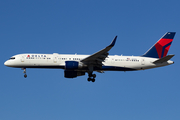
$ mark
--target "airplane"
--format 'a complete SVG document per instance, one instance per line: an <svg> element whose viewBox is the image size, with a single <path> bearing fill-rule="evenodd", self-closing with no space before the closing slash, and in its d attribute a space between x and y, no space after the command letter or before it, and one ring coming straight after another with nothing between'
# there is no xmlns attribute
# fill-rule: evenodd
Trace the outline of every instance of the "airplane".
<svg viewBox="0 0 180 120"><path fill-rule="evenodd" d="M49 68L64 69L64 77L67 78L75 78L79 76L83 76L86 72L88 75L88 79L86 80L90 81L95 82L96 74L93 74L94 71L102 73L104 73L104 71L130 71L143 70L160 67L169 65L174 63L174 62L170 60L174 55L167 55L168 52L176 32L167 32L164 36L159 39L149 50L142 55L140 56L133 56L113 55L109 55L109 50L114 46L116 42L117 36L114 38L110 45L99 51L91 55L87 55L67 54L60 54L56 53L50 54L38 54L34 53L18 54L13 56L8 60L4 63L5 66L17 68L22 68L24 75L25 79L27 77L26 70L26 68Z"/></svg>

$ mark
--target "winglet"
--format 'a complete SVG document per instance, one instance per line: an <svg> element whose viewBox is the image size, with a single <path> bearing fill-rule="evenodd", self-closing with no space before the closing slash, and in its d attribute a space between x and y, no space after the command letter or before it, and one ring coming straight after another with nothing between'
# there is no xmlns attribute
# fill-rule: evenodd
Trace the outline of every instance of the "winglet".
<svg viewBox="0 0 180 120"><path fill-rule="evenodd" d="M115 37L109 46L112 47L114 46L117 38L117 36L115 36Z"/></svg>

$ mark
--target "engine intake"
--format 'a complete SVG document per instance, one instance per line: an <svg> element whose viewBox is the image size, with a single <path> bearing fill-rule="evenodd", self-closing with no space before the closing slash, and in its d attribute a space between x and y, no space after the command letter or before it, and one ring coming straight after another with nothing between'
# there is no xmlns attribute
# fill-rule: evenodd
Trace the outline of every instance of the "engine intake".
<svg viewBox="0 0 180 120"><path fill-rule="evenodd" d="M69 70L78 69L78 65L79 63L75 61L65 61L65 69Z"/></svg>
<svg viewBox="0 0 180 120"><path fill-rule="evenodd" d="M72 61L65 61L65 69L68 70L75 70L76 69L85 67L86 65L85 66L82 62Z"/></svg>

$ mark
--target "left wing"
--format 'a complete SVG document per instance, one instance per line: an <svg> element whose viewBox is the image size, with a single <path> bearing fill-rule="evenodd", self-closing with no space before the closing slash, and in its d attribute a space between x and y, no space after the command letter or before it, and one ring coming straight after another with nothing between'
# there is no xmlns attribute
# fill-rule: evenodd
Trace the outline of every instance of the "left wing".
<svg viewBox="0 0 180 120"><path fill-rule="evenodd" d="M105 58L109 55L108 51L114 46L117 38L117 36L115 36L115 38L113 40L110 45L103 49L85 58L80 61L84 63L87 65L92 65L98 67L102 67L103 64L101 63L104 62Z"/></svg>

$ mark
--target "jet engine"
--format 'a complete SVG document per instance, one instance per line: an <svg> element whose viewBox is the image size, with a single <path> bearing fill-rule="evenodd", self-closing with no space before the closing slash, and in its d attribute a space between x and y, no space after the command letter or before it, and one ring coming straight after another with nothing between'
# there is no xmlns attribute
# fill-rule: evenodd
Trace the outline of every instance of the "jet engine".
<svg viewBox="0 0 180 120"><path fill-rule="evenodd" d="M74 71L80 69L84 67L85 67L87 66L82 63L83 62L71 61L65 61L65 66L64 77L69 78L76 78L74 77L85 75L85 72L78 71Z"/></svg>
<svg viewBox="0 0 180 120"><path fill-rule="evenodd" d="M65 61L65 69L68 70L73 70L80 69L84 67L85 67L87 66L82 63L83 62L72 61Z"/></svg>
<svg viewBox="0 0 180 120"><path fill-rule="evenodd" d="M65 70L64 73L64 77L69 78L74 78L78 76L82 76L85 75L85 72L77 71L69 70Z"/></svg>

